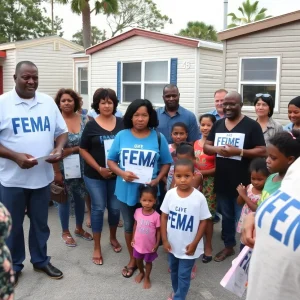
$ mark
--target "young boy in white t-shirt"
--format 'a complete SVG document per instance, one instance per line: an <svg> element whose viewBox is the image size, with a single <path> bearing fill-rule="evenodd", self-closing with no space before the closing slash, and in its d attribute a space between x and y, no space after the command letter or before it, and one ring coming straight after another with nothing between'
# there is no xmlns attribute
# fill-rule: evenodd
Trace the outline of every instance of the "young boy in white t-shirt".
<svg viewBox="0 0 300 300"><path fill-rule="evenodd" d="M202 193L192 187L194 175L194 166L192 161L187 159L180 159L175 163L174 172L174 178L176 187L168 191L161 206L162 215L161 216L161 233L164 249L169 252L169 267L171 271L171 278L173 291L167 300L184 300L189 290L191 274L195 261L203 252L203 242L202 238L206 227L206 220L211 217L206 200Z"/></svg>

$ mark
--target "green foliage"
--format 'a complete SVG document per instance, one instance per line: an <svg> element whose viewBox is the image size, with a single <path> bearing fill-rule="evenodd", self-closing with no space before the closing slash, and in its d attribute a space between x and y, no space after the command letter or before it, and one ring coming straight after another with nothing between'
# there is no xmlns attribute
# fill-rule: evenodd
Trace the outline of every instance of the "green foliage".
<svg viewBox="0 0 300 300"><path fill-rule="evenodd" d="M263 8L259 10L258 5L259 5L259 1L255 1L254 3L251 3L250 0L247 0L241 4L243 5L239 7L238 10L242 15L243 16L239 17L234 13L231 13L227 15L231 17L231 21L232 23L227 28L231 28L245 24L246 24L261 20L271 17L270 15L266 15L267 8Z"/></svg>
<svg viewBox="0 0 300 300"><path fill-rule="evenodd" d="M4 0L0 2L0 43L18 41L52 35L51 24L51 19L45 16L46 10L40 8L41 1L31 0ZM54 24L55 34L62 36L62 19L56 18Z"/></svg>
<svg viewBox="0 0 300 300"><path fill-rule="evenodd" d="M111 17L107 18L108 24L110 28L112 33L111 35L112 37L128 28L137 27L154 31L158 31L164 28L164 24L168 23L172 24L172 20L167 16L162 14L155 3L151 0L118 0L118 13L112 15Z"/></svg>
<svg viewBox="0 0 300 300"><path fill-rule="evenodd" d="M217 32L214 27L215 26L205 24L204 22L200 22L196 21L197 22L188 22L187 24L187 28L185 29L180 30L180 31L177 35L199 39L204 40L213 41L217 41Z"/></svg>
<svg viewBox="0 0 300 300"><path fill-rule="evenodd" d="M99 30L96 26L92 26L91 29L91 44L94 45L99 43L107 39L106 35L106 31L104 29L103 31ZM83 30L77 32L71 37L73 38L72 42L74 42L82 46L84 46L83 41Z"/></svg>

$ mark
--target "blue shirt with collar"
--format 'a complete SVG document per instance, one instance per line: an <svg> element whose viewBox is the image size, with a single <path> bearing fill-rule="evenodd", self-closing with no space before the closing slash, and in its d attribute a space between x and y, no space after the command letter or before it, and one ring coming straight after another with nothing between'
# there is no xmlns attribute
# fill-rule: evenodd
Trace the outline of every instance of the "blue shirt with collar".
<svg viewBox="0 0 300 300"><path fill-rule="evenodd" d="M294 125L291 121L291 123L289 123L282 128L286 131L287 131L291 132L293 129Z"/></svg>
<svg viewBox="0 0 300 300"><path fill-rule="evenodd" d="M216 109L213 110L207 113L214 115L215 116L217 121L221 119L222 118L218 113Z"/></svg>
<svg viewBox="0 0 300 300"><path fill-rule="evenodd" d="M165 107L161 107L156 110L159 122L159 127L158 125L157 130L163 134L166 138L169 144L173 143L171 135L172 128L175 123L181 122L187 125L188 131L188 136L187 141L190 142L195 141L199 139L199 135L200 133L196 117L192 112L186 109L179 105L179 107L175 115L171 117L165 109Z"/></svg>

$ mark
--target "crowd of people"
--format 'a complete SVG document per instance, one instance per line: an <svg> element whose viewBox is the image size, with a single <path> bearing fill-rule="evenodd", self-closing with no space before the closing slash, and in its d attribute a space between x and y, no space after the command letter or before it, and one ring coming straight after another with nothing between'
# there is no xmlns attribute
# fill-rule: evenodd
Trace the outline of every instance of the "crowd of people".
<svg viewBox="0 0 300 300"><path fill-rule="evenodd" d="M72 89L60 89L54 99L38 91L38 69L32 62L24 61L17 64L14 77L15 89L0 96L0 270L0 299L13 299L13 291L21 274L25 257L25 247L23 225L25 214L29 217L30 227L28 240L31 262L35 271L42 272L54 279L61 279L64 273L51 264L46 245L50 235L48 224L48 205L51 200L50 186L52 182L65 188L68 197L66 202L57 203L58 214L62 230L61 237L64 244L69 247L77 247L76 238L81 238L94 244L90 262L102 266L105 256L100 246L105 212L107 208L110 238L109 242L114 252L121 253L122 246L116 235L121 213L123 220L125 243L128 253L128 262L121 271L122 277L129 278L138 270L134 280L148 290L151 286L150 274L158 256L157 250L160 245L167 251L172 290L167 299L186 300L191 280L196 277L196 260L201 256L202 263L220 262L235 254L236 232L241 233L240 250L246 245L255 247L256 251L251 263L248 299L296 299L300 283L289 286L298 279L300 273L296 267L286 276L273 277L271 256L273 260L288 260L288 251L280 249L280 255L276 257L276 247L288 244L295 252L300 244L299 221L300 200L295 193L286 194L298 175L295 165L299 165L300 147L300 97L293 98L288 105L288 116L291 123L284 127L273 119L274 103L271 95L263 93L257 94L254 103L257 119L253 120L242 113L243 102L240 93L218 89L214 95L215 109L198 117L181 106L179 88L171 84L166 85L162 92L164 106L155 110L150 100L138 99L131 102L123 116L117 109L118 101L115 91L109 88L99 88L94 93L92 106L89 112L83 109L81 96ZM222 220L222 237L225 247L213 256L212 238L218 215ZM277 283L277 287L272 287L269 297L264 296L264 281ZM69 216L73 209L75 213L75 234L70 233ZM289 217L285 235L274 224L275 220L283 223ZM88 212L87 227L91 227L92 234L83 228L85 208ZM259 269L261 254L268 261L267 268ZM289 287L282 289L280 280L288 280ZM282 242L279 246L274 243L271 236ZM281 212L274 203L280 200ZM269 245L263 244L267 234ZM294 262L288 262L285 267L291 267Z"/></svg>

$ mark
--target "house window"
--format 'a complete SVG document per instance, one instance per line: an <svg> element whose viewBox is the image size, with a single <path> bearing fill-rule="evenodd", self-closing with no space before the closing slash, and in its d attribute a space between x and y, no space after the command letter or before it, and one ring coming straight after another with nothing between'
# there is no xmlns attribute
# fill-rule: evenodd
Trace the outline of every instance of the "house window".
<svg viewBox="0 0 300 300"><path fill-rule="evenodd" d="M78 90L79 94L83 95L87 95L88 93L88 68L86 67L79 67L77 68L78 72Z"/></svg>
<svg viewBox="0 0 300 300"><path fill-rule="evenodd" d="M239 90L243 98L244 107L252 107L255 99L255 95L259 93L266 93L271 94L275 102L274 104L276 109L278 106L279 84L280 73L279 75L280 57L262 57L258 58L256 57L254 58L241 58L240 63L240 77Z"/></svg>
<svg viewBox="0 0 300 300"><path fill-rule="evenodd" d="M164 61L151 61L129 62L123 62L122 67L122 102L131 102L138 98L145 98L149 100L154 104L163 104L162 91L164 86L169 83L170 73L169 74L170 65L169 60Z"/></svg>

